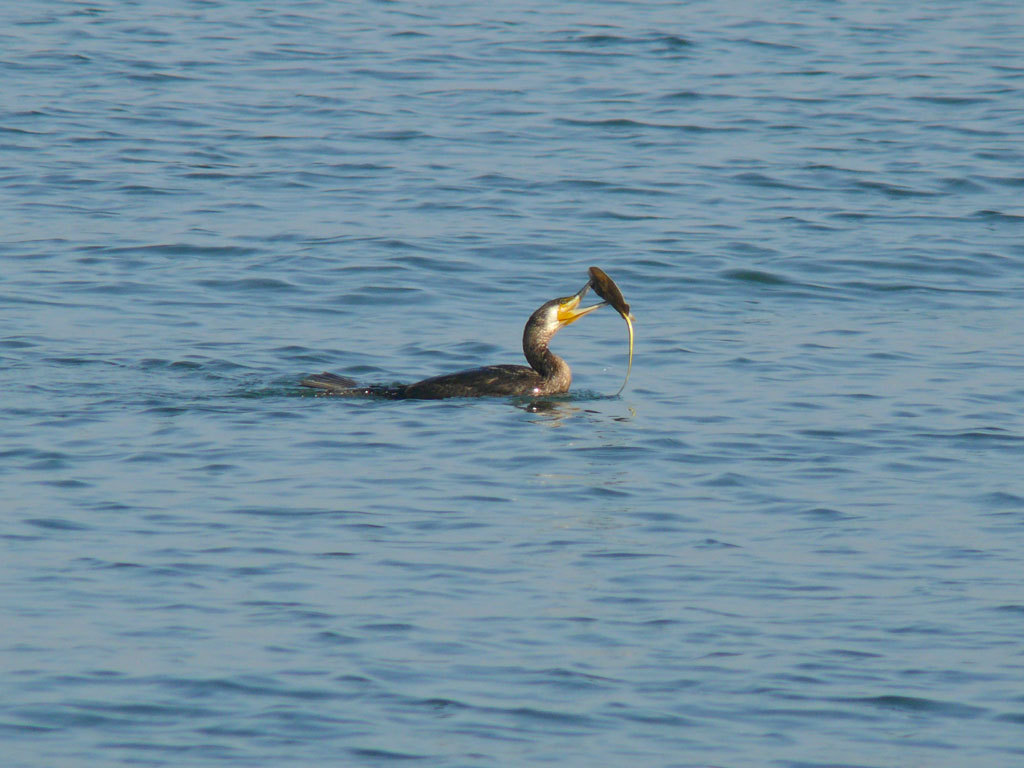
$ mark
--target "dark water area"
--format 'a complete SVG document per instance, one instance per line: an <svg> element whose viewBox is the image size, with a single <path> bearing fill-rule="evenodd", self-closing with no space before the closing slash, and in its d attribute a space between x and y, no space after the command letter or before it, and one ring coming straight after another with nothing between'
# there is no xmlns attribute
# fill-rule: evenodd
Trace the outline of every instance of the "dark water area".
<svg viewBox="0 0 1024 768"><path fill-rule="evenodd" d="M1020 3L516 3L509 6L445 3L47 2L0 8L0 722L5 766L410 765L1008 767L1024 763L1024 59ZM637 319L631 384L614 398L626 369L626 327L606 308L560 332L553 348L574 366L571 394L544 400L382 401L313 397L298 380L325 369L366 382L405 382L481 364L521 362L522 323L543 301L579 290L593 264L615 277Z"/></svg>

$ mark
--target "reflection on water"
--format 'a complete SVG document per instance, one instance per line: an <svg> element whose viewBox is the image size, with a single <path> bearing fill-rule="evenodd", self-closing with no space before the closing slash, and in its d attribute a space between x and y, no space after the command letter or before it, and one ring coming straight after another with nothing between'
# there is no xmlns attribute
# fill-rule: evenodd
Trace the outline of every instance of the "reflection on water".
<svg viewBox="0 0 1024 768"><path fill-rule="evenodd" d="M515 403L515 406L529 413L538 415L540 418L530 420L531 422L553 426L560 426L563 421L581 412L581 408L566 400L537 399L526 402Z"/></svg>

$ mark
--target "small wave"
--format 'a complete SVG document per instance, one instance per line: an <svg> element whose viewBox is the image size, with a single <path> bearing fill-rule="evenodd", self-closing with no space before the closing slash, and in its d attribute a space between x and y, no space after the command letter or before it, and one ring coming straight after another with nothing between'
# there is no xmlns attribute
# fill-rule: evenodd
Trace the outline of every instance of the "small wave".
<svg viewBox="0 0 1024 768"><path fill-rule="evenodd" d="M731 280L766 285L795 285L795 282L778 274L759 270L745 269L732 269L724 272L723 276Z"/></svg>
<svg viewBox="0 0 1024 768"><path fill-rule="evenodd" d="M888 183L875 181L855 181L852 185L856 188L871 192L878 192L890 198L937 197L942 193L927 190L915 189Z"/></svg>
<svg viewBox="0 0 1024 768"><path fill-rule="evenodd" d="M1024 222L1024 215L1018 214L1010 214L995 210L979 210L974 213L972 217L988 221L993 221L1018 224Z"/></svg>
<svg viewBox="0 0 1024 768"><path fill-rule="evenodd" d="M886 709L892 709L910 712L925 712L960 719L973 719L985 714L987 710L980 707L954 702L948 702L932 699L899 695L883 695L856 699L849 699L845 701Z"/></svg>
<svg viewBox="0 0 1024 768"><path fill-rule="evenodd" d="M236 291L257 291L290 292L300 290L296 285L279 278L243 278L241 279L206 279L194 281L195 285L223 290Z"/></svg>
<svg viewBox="0 0 1024 768"><path fill-rule="evenodd" d="M716 127L691 124L673 124L645 122L627 118L611 118L590 120L574 118L557 118L556 123L572 126L614 129L626 129L633 128L645 130L649 129L671 131L677 131L685 133L718 133L738 131L743 130L739 128L716 126Z"/></svg>

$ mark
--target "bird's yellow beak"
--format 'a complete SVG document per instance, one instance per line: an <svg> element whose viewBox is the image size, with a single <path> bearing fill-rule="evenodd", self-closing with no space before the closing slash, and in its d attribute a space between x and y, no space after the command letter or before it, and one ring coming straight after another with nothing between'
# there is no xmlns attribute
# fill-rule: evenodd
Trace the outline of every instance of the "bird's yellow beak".
<svg viewBox="0 0 1024 768"><path fill-rule="evenodd" d="M603 303L582 308L578 308L585 290L580 293L560 300L557 313L558 322L563 326L568 325L587 314L603 306Z"/></svg>

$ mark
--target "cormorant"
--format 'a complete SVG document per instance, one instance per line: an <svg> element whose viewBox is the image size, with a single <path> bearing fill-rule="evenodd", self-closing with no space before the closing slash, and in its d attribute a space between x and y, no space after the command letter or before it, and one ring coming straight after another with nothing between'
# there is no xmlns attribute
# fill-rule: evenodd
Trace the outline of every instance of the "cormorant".
<svg viewBox="0 0 1024 768"><path fill-rule="evenodd" d="M581 308L579 303L592 285L590 280L576 295L550 300L535 311L524 326L523 349L529 367L520 365L492 365L433 377L408 385L387 386L383 385L360 386L352 379L325 372L301 380L301 385L322 390L327 394L343 396L375 396L396 399L436 399L456 397L513 396L542 396L568 392L571 382L571 371L568 363L548 349L551 339L559 330L609 302ZM608 277L601 273L604 279L613 285ZM620 292L616 298L622 301Z"/></svg>

